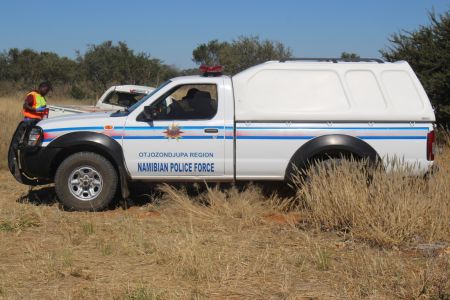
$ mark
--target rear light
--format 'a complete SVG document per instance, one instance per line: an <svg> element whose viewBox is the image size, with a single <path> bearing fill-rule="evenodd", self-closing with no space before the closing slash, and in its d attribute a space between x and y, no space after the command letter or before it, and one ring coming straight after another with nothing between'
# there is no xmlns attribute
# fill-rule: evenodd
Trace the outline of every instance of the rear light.
<svg viewBox="0 0 450 300"><path fill-rule="evenodd" d="M200 67L200 72L201 72L203 76L220 76L222 73L224 69L224 67L219 65L212 66L202 65Z"/></svg>
<svg viewBox="0 0 450 300"><path fill-rule="evenodd" d="M434 129L427 134L427 159L428 161L432 161L434 160L435 142L435 134Z"/></svg>

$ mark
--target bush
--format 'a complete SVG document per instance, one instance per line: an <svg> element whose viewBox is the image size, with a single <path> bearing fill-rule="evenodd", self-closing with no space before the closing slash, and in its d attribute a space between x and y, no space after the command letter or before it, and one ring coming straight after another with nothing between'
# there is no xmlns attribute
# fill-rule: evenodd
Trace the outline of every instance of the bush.
<svg viewBox="0 0 450 300"><path fill-rule="evenodd" d="M389 61L405 60L409 62L412 67L421 81L432 103L437 108L436 115L439 123L450 125L450 24L450 12L439 15L430 12L429 17L430 24L426 26L421 26L417 29L413 31L402 31L399 33L391 35L389 47L380 51L384 58Z"/></svg>
<svg viewBox="0 0 450 300"><path fill-rule="evenodd" d="M430 179L414 176L408 176L407 170L396 170L388 173L381 167L371 171L370 181L363 163L346 161L340 164L325 168L323 165L309 171L308 184L298 176L297 183L298 190L297 196L302 207L309 212L309 221L324 230L335 230L345 232L357 239L365 241L372 245L386 247L405 245L412 242L419 243L427 243L431 241L441 241L450 242L450 203L447 199L450 192L450 169L447 162L450 151L449 146L444 149L438 160L439 170Z"/></svg>
<svg viewBox="0 0 450 300"><path fill-rule="evenodd" d="M75 99L82 100L80 99L85 99L87 98L87 94L83 88L76 84L72 86L70 90L70 96Z"/></svg>
<svg viewBox="0 0 450 300"><path fill-rule="evenodd" d="M292 50L281 42L266 40L261 40L257 37L249 36L251 37L240 36L239 38L230 42L220 42L217 40L213 40L205 44L201 44L193 50L193 61L199 64L211 65L218 64L225 66L224 71L227 74L233 75L251 66L271 60L279 60L288 58L292 56Z"/></svg>

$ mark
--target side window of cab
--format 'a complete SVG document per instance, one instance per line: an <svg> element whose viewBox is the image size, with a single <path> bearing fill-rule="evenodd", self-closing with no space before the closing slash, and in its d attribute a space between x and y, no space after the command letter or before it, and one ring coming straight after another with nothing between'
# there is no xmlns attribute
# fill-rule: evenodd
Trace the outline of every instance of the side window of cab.
<svg viewBox="0 0 450 300"><path fill-rule="evenodd" d="M217 86L214 84L188 84L177 86L162 96L151 105L152 116L153 120L204 120L211 119L217 114Z"/></svg>

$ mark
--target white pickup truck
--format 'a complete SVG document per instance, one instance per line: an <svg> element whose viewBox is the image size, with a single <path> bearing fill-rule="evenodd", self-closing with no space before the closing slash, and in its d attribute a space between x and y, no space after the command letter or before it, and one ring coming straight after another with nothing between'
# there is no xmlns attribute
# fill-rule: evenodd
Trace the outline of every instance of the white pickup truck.
<svg viewBox="0 0 450 300"><path fill-rule="evenodd" d="M92 112L114 111L116 110L123 109L132 105L155 89L153 87L134 85L116 85L118 86L113 86L104 92L95 105L69 105L65 106L51 105L48 106L49 110L49 118L81 113Z"/></svg>
<svg viewBox="0 0 450 300"><path fill-rule="evenodd" d="M378 60L365 59L355 62L347 62L336 59L297 59L285 61L271 61L250 68L232 77L220 75L218 68L203 67L204 76L190 76L171 79L129 108L119 112L84 114L41 121L25 134L10 163L10 170L19 182L34 185L54 182L58 198L65 207L76 210L99 210L107 207L119 191L122 197L128 197L130 181L205 181L216 182L227 181L286 180L297 168L303 169L318 161L347 157L382 162L389 170L389 162L395 158L411 165L413 174L424 174L432 166L434 158L433 149L435 116L429 100L420 82L407 62L388 63Z"/></svg>

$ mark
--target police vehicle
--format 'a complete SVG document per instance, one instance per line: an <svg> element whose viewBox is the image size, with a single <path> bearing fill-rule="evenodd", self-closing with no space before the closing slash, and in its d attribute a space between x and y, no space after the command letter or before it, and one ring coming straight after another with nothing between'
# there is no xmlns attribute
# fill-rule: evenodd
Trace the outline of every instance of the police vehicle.
<svg viewBox="0 0 450 300"><path fill-rule="evenodd" d="M49 111L49 118L89 112L96 112L113 111L130 106L155 89L153 87L133 85L118 85L111 87L104 92L95 105L48 105Z"/></svg>
<svg viewBox="0 0 450 300"><path fill-rule="evenodd" d="M425 174L433 164L434 125L435 117L431 104L420 82L407 62L388 63L377 59L360 59L356 61L345 61L337 59L294 59L283 61L270 61L250 68L231 77L221 75L221 66L201 66L202 76L177 77L164 83L132 106L122 111L75 115L44 120L28 130L9 163L11 172L19 182L30 185L40 185L54 182L57 195L63 205L72 210L100 210L106 208L117 193L125 198L129 196L129 184L133 181L151 181L155 182L188 181L214 182L259 180L282 181L288 179L295 169L303 169L315 162L346 157L382 162L388 171L393 159L410 165L412 174Z"/></svg>

